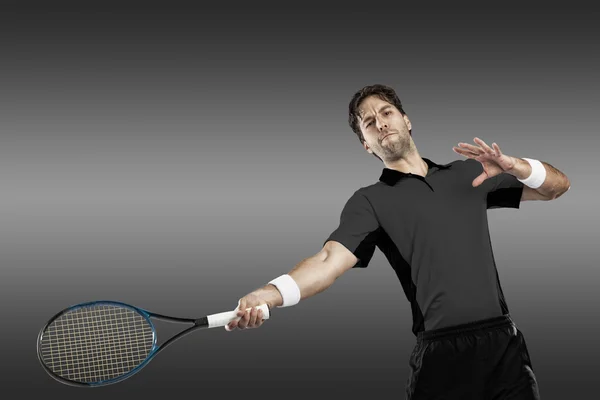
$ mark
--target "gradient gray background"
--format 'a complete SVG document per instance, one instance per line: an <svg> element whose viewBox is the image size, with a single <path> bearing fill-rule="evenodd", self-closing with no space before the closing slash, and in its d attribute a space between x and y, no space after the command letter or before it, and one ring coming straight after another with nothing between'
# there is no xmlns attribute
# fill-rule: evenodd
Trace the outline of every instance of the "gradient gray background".
<svg viewBox="0 0 600 400"><path fill-rule="evenodd" d="M582 9L520 8L401 7L396 3L368 3L331 9L303 6L193 6L158 7L147 2L125 8L116 3L82 7L72 3L36 5L6 1L1 7L0 164L0 301L3 319L2 388L4 393L57 395L61 398L119 398L169 392L237 399L249 394L280 400L282 387L292 387L291 397L329 398L334 392L349 399L388 396L403 398L413 340L409 305L391 268L378 249L368 269L350 271L325 292L294 307L275 311L273 319L257 330L228 333L220 329L198 332L181 340L125 383L89 391L56 384L39 366L34 348L38 331L57 310L82 301L112 298L166 314L192 317L233 309L238 298L317 252L325 238L336 228L342 207L354 190L377 181L383 164L364 151L347 124L347 105L353 93L366 84L383 83L395 87L413 124L413 136L421 155L443 164L458 158L451 146L477 137L499 144L507 155L545 160L568 175L573 188L556 202L524 202L520 208L489 211L491 235L500 276L511 314L525 335L544 400L596 397L598 355L598 208L598 36L597 13Z"/></svg>

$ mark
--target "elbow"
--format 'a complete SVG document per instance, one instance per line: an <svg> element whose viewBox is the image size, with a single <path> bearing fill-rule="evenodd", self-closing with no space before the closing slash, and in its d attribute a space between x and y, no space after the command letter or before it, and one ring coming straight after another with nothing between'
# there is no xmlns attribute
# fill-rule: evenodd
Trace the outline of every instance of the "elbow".
<svg viewBox="0 0 600 400"><path fill-rule="evenodd" d="M333 284L337 278L335 268L332 267L331 260L331 254L325 247L322 250L310 257L304 260L302 264L306 267L310 275L311 286L319 287L318 292L324 290Z"/></svg>
<svg viewBox="0 0 600 400"><path fill-rule="evenodd" d="M566 177L565 178L564 190L556 197L559 197L566 193L566 192L570 190L571 186L570 180Z"/></svg>
<svg viewBox="0 0 600 400"><path fill-rule="evenodd" d="M345 247L341 244L336 242L328 242L322 251L321 260L325 267L324 269L327 271L328 279L331 284L347 271L353 267L358 261L357 257Z"/></svg>
<svg viewBox="0 0 600 400"><path fill-rule="evenodd" d="M341 273L338 269L333 261L333 254L329 252L325 251L325 254L319 259L321 267L323 273L321 276L322 283L327 287L329 287L337 280Z"/></svg>
<svg viewBox="0 0 600 400"><path fill-rule="evenodd" d="M561 190L556 192L550 199L550 200L554 200L557 199L563 195L568 191L569 191L571 186L569 181L567 180L565 187Z"/></svg>

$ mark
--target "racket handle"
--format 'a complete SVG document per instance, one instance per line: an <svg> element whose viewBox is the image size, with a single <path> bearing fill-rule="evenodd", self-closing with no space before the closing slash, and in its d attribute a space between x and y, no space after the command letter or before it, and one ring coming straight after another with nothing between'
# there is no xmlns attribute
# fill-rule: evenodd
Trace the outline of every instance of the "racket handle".
<svg viewBox="0 0 600 400"><path fill-rule="evenodd" d="M231 321L241 319L237 315L237 310L208 315L207 317L208 321L208 328L222 327L226 325ZM262 311L263 315L263 319L269 319L270 315L270 311L267 304L264 304L257 307ZM247 308L247 311L251 311L253 308Z"/></svg>

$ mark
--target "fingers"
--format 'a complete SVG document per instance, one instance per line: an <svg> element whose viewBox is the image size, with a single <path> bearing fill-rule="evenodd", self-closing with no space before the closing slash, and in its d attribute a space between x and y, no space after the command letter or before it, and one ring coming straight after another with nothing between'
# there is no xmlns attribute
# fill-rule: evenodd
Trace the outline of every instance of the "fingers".
<svg viewBox="0 0 600 400"><path fill-rule="evenodd" d="M497 156L499 157L503 155L503 154L499 147L496 143L493 143L492 145L495 151Z"/></svg>
<svg viewBox="0 0 600 400"><path fill-rule="evenodd" d="M263 316L263 312L261 309L257 309L257 316L254 325L255 329L256 327L260 327L263 323L264 321Z"/></svg>
<svg viewBox="0 0 600 400"><path fill-rule="evenodd" d="M469 158L474 158L479 156L479 154L465 149L463 148L453 147L453 151L457 153L458 154L465 156Z"/></svg>
<svg viewBox="0 0 600 400"><path fill-rule="evenodd" d="M244 313L244 311L242 311L246 309L246 300L247 299L243 298L239 300L238 299L238 304L234 311L237 311L237 317L243 317ZM229 331L233 330L238 327L238 324L239 320L234 320L225 325L225 330Z"/></svg>
<svg viewBox="0 0 600 400"><path fill-rule="evenodd" d="M261 327L264 322L264 317L263 312L260 308L257 313L257 319L254 326L257 327Z"/></svg>
<svg viewBox="0 0 600 400"><path fill-rule="evenodd" d="M235 310L239 319L230 322L224 327L228 332L237 328L241 330L246 329L260 327L264 322L263 316L263 312L256 305L249 310L247 310L248 306L248 302L246 298L243 298L238 301L238 306Z"/></svg>
<svg viewBox="0 0 600 400"><path fill-rule="evenodd" d="M476 187L482 184L488 177L487 173L485 172L484 172L474 179L471 186Z"/></svg>
<svg viewBox="0 0 600 400"><path fill-rule="evenodd" d="M495 155L493 150L482 140L475 136L474 141L480 145L485 152L491 155Z"/></svg>
<svg viewBox="0 0 600 400"><path fill-rule="evenodd" d="M254 327L254 326L256 323L257 315L258 311L256 307L254 307L250 313L249 316L249 321L247 327Z"/></svg>
<svg viewBox="0 0 600 400"><path fill-rule="evenodd" d="M462 142L458 144L459 146L459 150L466 151L473 153L477 155L481 154L484 151L480 147L472 145L467 143L462 143Z"/></svg>
<svg viewBox="0 0 600 400"><path fill-rule="evenodd" d="M243 298L238 301L237 313L238 317L242 317L244 314L244 310L246 310L246 302L247 302L245 298Z"/></svg>
<svg viewBox="0 0 600 400"><path fill-rule="evenodd" d="M238 322L237 324L237 328L240 329L245 329L247 326L249 322L250 318L250 313L247 311L246 311Z"/></svg>
<svg viewBox="0 0 600 400"><path fill-rule="evenodd" d="M241 319L239 320L237 325L238 329L243 329L254 328L262 325L263 317L262 310L260 310L256 307L252 307L251 311L246 311Z"/></svg>
<svg viewBox="0 0 600 400"><path fill-rule="evenodd" d="M502 156L499 146L495 143L492 144L492 148L486 144L487 143L477 137L475 137L474 140L479 146L472 145L467 143L458 143L458 147L453 147L453 150L457 153L465 156L471 158L475 158L488 155L496 157Z"/></svg>

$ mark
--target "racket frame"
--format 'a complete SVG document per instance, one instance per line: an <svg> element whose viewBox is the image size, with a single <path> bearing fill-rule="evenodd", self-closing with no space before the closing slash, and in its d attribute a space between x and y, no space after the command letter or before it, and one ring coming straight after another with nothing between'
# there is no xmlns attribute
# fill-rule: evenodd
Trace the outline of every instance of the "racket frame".
<svg viewBox="0 0 600 400"><path fill-rule="evenodd" d="M37 353L38 359L46 372L53 378L62 383L67 385L79 387L93 387L110 385L124 380L132 376L141 370L145 366L162 350L179 339L199 329L206 329L210 328L207 316L195 319L191 318L183 318L164 315L149 311L142 308L118 301L106 300L97 300L73 305L64 309L57 313L51 318L48 321L40 331L37 340ZM41 345L44 334L49 325L62 315L80 308L94 306L101 305L115 306L129 309L144 317L152 330L152 347L145 360L127 373L117 377L97 382L83 382L73 381L60 376L51 370L43 361ZM157 334L155 326L151 318L172 322L193 324L193 326L181 331L167 340L161 345L157 345Z"/></svg>

